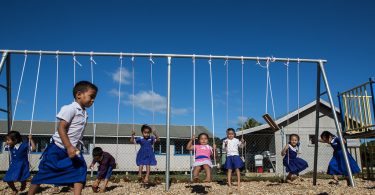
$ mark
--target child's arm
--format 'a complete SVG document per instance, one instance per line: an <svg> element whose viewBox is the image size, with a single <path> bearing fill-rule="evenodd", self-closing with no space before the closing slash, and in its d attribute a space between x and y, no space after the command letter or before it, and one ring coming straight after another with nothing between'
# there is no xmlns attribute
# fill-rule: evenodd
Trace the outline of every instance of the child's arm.
<svg viewBox="0 0 375 195"><path fill-rule="evenodd" d="M153 135L154 134L156 139L155 142L159 142L160 140L160 138L157 132L155 131L157 130L153 131Z"/></svg>
<svg viewBox="0 0 375 195"><path fill-rule="evenodd" d="M31 149L29 149L33 152L36 151L36 146L34 140L32 139L32 135L30 134L28 138L29 138L29 142L31 145Z"/></svg>
<svg viewBox="0 0 375 195"><path fill-rule="evenodd" d="M58 130L59 135L63 143L63 144L67 150L69 158L74 158L76 155L76 151L80 151L72 145L68 137L67 133L69 125L69 123L68 122L64 120L60 120Z"/></svg>
<svg viewBox="0 0 375 195"><path fill-rule="evenodd" d="M194 149L193 142L195 138L195 135L193 135L191 139L189 141L186 147L186 149L191 151L192 150Z"/></svg>
<svg viewBox="0 0 375 195"><path fill-rule="evenodd" d="M130 140L130 142L135 144L135 140L134 135L135 137L135 132L136 131L132 130L132 134Z"/></svg>
<svg viewBox="0 0 375 195"><path fill-rule="evenodd" d="M213 144L213 148L212 146L213 150L213 156L216 157L217 157L216 150L216 144Z"/></svg>
<svg viewBox="0 0 375 195"><path fill-rule="evenodd" d="M289 143L288 145L287 143L281 152L281 156L285 156L287 152L287 151L289 148Z"/></svg>

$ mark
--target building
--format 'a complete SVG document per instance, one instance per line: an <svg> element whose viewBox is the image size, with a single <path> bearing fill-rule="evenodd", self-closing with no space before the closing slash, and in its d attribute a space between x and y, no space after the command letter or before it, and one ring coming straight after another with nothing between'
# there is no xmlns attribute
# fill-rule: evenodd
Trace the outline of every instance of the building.
<svg viewBox="0 0 375 195"><path fill-rule="evenodd" d="M245 151L246 159L246 166L249 171L253 172L260 171L255 165L255 155L262 155L263 159L263 171L272 172L279 174L283 173L283 158L281 155L281 151L285 144L289 142L289 134L298 134L300 137L300 152L299 156L308 162L309 166L302 174L308 172L313 171L314 159L314 149L316 142L314 138L315 134L316 101L314 101L274 121L283 129L275 132L266 124L252 128L237 132L237 136L239 137L243 134L247 144ZM326 130L336 134L336 129L330 105L327 101L321 100L319 114L319 137L321 132ZM333 150L329 144L319 143L318 150L318 172L326 172L328 165L333 153ZM360 151L359 149L360 143L359 139L348 139L347 144L350 152L361 168ZM340 116L340 111L336 107L337 116ZM283 138L286 142L283 143Z"/></svg>
<svg viewBox="0 0 375 195"><path fill-rule="evenodd" d="M116 171L138 171L136 164L136 155L140 146L130 142L131 133L133 128L132 124L120 124L117 132L117 124L105 123L96 123L95 134L92 122L87 124L83 140L84 144L84 148L82 152L88 165L92 160L91 152L94 146L102 147L104 151L111 153L115 157L118 164ZM191 153L185 149L192 133L192 126L184 126L170 125L170 171L183 171L185 172L190 170L190 166ZM33 138L36 142L37 152L31 153L29 161L33 170L37 170L37 166L39 162L39 158L49 142L55 128L55 122L38 121L34 121L32 130ZM150 169L152 171L165 171L166 161L166 125L149 125L159 133L161 141L154 145L154 150L158 164ZM4 150L5 142L5 136L7 132L7 121L0 121L0 140L3 144L1 146L0 160L3 162L8 162L8 153ZM20 131L22 135L27 135L29 132L31 121L14 121L13 130ZM196 126L196 134L204 132L212 136L212 135L204 126ZM141 136L141 125L137 123L134 127L137 136ZM9 163L0 163L0 171L7 170Z"/></svg>

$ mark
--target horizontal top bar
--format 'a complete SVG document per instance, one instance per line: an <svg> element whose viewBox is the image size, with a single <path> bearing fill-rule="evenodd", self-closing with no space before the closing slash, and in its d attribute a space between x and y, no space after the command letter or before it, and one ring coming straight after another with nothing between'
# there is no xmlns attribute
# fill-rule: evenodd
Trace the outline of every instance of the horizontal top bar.
<svg viewBox="0 0 375 195"><path fill-rule="evenodd" d="M61 51L48 51L16 50L0 50L0 52L12 54L30 54L53 55L66 55L89 56L117 56L122 57L120 56L127 57L125 56L132 57L160 57L183 58L207 59L239 60L244 60L265 61L270 60L273 62L314 62L316 63L321 62L326 63L327 61L323 59L319 59L287 58L263 57L236 56L207 55L183 54L164 54L142 53L137 53L107 52L79 52L71 51L73 52Z"/></svg>
<svg viewBox="0 0 375 195"><path fill-rule="evenodd" d="M338 96L341 96L347 93L352 92L353 92L358 89L364 87L366 87L366 85L374 83L374 81L368 81L360 85L346 91L339 93L338 92Z"/></svg>

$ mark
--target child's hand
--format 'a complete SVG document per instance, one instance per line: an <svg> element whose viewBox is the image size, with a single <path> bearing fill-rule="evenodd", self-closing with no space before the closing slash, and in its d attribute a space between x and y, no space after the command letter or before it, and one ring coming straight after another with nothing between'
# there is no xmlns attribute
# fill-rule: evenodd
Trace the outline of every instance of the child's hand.
<svg viewBox="0 0 375 195"><path fill-rule="evenodd" d="M28 137L29 140L33 139L32 138L32 134L29 134Z"/></svg>
<svg viewBox="0 0 375 195"><path fill-rule="evenodd" d="M193 133L191 140L195 140L195 135Z"/></svg>
<svg viewBox="0 0 375 195"><path fill-rule="evenodd" d="M132 134L130 135L135 136L135 134L136 134L134 130L132 130Z"/></svg>
<svg viewBox="0 0 375 195"><path fill-rule="evenodd" d="M158 136L158 134L156 130L156 128L153 132L154 135L157 136Z"/></svg>
<svg viewBox="0 0 375 195"><path fill-rule="evenodd" d="M77 151L80 151L78 149L71 145L71 146L68 147L67 150L69 158L71 158L71 159L75 157L77 155Z"/></svg>
<svg viewBox="0 0 375 195"><path fill-rule="evenodd" d="M90 167L90 169L94 169L94 164L91 164Z"/></svg>
<svg viewBox="0 0 375 195"><path fill-rule="evenodd" d="M216 150L216 144L213 144L213 149Z"/></svg>

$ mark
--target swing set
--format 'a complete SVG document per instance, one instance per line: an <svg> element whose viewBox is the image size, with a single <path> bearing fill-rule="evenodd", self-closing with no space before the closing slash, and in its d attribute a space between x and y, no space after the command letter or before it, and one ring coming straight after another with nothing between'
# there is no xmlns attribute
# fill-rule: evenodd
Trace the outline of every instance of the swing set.
<svg viewBox="0 0 375 195"><path fill-rule="evenodd" d="M266 62L266 66L264 67L267 71L267 84L266 99L268 99L268 91L270 91L273 113L273 118L275 118L274 104L272 95L271 80L269 70L270 63L279 62L285 62L288 68L289 62L306 63L315 64L317 67L317 84L316 97L317 105L316 109L319 111L320 98L323 94L327 94L332 110L331 110L334 117L337 133L340 138L342 138L341 130L338 123L338 119L335 111L330 89L324 67L326 60L318 59L283 58L267 57L233 56L208 55L168 54L128 53L90 52L44 51L0 50L2 57L0 63L0 77L5 66L6 72L6 84L1 86L7 92L7 109L0 108L0 111L7 113L8 132L11 130L17 105L12 113L11 92L11 56L16 56L23 53L25 57L19 88L17 93L16 106L21 87L24 67L26 63L27 55L39 55L37 79L35 86L32 116L30 128L30 135L32 132L32 125L38 81L40 65L42 55L56 55L57 62L56 83L56 114L57 111L58 75L58 57L62 55L67 56L73 56L74 74L74 83L75 81L75 71L76 65L83 66L77 61L77 56L90 56L91 74L91 79L94 83L94 78L93 67L96 63L92 56L115 57L120 57L120 72L123 64L122 57L128 57L132 59L132 72L133 78L132 82L133 104L133 131L134 129L134 58L149 58L151 71L151 86L152 94L154 94L152 72L152 67L154 63L152 58L164 58L167 62L167 93L166 116L166 153L165 190L168 191L170 186L170 127L171 105L171 77L172 59L187 58L192 59L193 67L193 121L192 132L195 132L196 120L196 94L195 90L196 86L195 73L196 59L204 59L208 60L210 72L211 119L212 125L213 143L215 143L215 127L214 108L213 87L212 60L225 60L224 64L226 65L227 75L226 81L227 81L226 93L227 125L228 127L228 110L229 106L228 97L228 77L229 61L241 61L241 87L242 91L241 98L241 114L242 120L244 115L244 96L243 98L244 80L243 78L245 61L254 61L261 66L260 62ZM121 81L118 87L119 95L117 109L117 124L116 133L117 137L116 142L118 148L118 137L120 116L121 88ZM318 152L317 148L318 144L315 144L314 163L314 174L313 185L316 185L317 165ZM280 129L267 112L267 102L266 104L266 113L264 117L267 122L274 130ZM354 188L354 183L347 157L344 151L344 155L350 179L350 183ZM317 139L319 132L319 112L316 112L316 129L315 136ZM321 76L325 85L326 93L321 94ZM93 108L94 141L95 139L95 108ZM216 157L214 155L214 165L217 166ZM154 108L152 108L153 112L153 124L155 115ZM342 148L345 148L343 142L341 141ZM289 110L289 99L287 105ZM290 92L287 90L288 96Z"/></svg>

